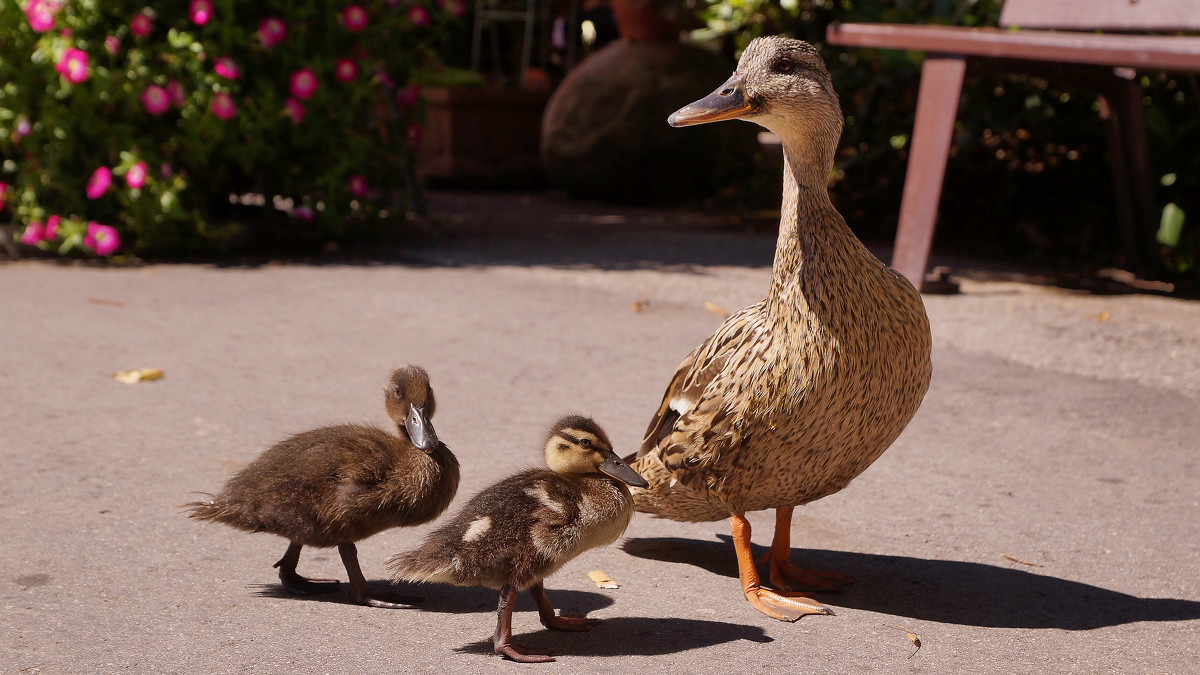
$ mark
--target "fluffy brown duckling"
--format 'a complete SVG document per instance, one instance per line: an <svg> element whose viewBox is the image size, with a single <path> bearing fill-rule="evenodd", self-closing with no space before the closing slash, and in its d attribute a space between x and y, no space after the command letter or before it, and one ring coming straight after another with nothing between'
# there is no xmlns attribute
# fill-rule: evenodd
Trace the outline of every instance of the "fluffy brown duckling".
<svg viewBox="0 0 1200 675"><path fill-rule="evenodd" d="M549 629L585 632L601 622L597 619L557 616L544 591L543 579L585 550L610 544L622 535L633 514L633 501L628 486L646 487L648 483L615 454L607 435L592 419L570 415L552 425L543 448L548 469L529 469L496 483L474 496L450 522L430 534L420 548L391 557L386 565L397 579L500 589L497 626L493 638L495 652L518 662L554 662L547 652L511 644L513 607L518 591L528 589L537 606L541 621Z"/></svg>
<svg viewBox="0 0 1200 675"><path fill-rule="evenodd" d="M399 433L393 435L373 426L349 424L323 427L300 433L273 446L234 476L211 501L190 503L190 517L220 522L248 532L270 532L291 540L286 553L275 565L284 589L300 595L335 591L338 581L304 578L295 571L302 546L338 547L356 602L375 607L398 608L410 605L373 598L360 568L355 542L392 527L417 525L433 520L449 506L459 484L459 463L448 447L439 441L430 420L435 412L435 401L426 371L414 365L395 370L385 391L385 406Z"/></svg>

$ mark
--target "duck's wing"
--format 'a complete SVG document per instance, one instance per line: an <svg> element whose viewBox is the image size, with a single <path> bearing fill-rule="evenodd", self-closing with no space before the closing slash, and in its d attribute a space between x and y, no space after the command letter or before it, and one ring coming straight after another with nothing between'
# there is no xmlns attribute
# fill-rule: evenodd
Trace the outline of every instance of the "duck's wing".
<svg viewBox="0 0 1200 675"><path fill-rule="evenodd" d="M729 317L718 330L684 359L669 384L660 407L649 426L638 456L657 451L664 466L681 482L699 489L700 477L717 459L741 438L735 423L746 408L749 391L743 387L744 382L754 378L755 371L766 367L765 355L771 347L771 335L759 305L752 305Z"/></svg>

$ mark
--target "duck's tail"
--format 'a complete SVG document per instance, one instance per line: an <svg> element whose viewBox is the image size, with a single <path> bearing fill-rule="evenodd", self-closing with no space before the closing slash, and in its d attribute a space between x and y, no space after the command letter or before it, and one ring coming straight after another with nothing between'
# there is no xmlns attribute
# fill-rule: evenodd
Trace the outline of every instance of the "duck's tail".
<svg viewBox="0 0 1200 675"><path fill-rule="evenodd" d="M464 575L460 567L458 558L453 551L447 551L436 538L432 537L417 548L391 556L386 562L385 567L394 579L400 581L462 584Z"/></svg>
<svg viewBox="0 0 1200 675"><path fill-rule="evenodd" d="M636 511L683 522L708 522L726 519L730 514L728 507L713 502L703 494L692 489L679 482L663 464L657 451L653 450L639 456L635 453L624 460L650 484L647 488L630 488L635 504Z"/></svg>

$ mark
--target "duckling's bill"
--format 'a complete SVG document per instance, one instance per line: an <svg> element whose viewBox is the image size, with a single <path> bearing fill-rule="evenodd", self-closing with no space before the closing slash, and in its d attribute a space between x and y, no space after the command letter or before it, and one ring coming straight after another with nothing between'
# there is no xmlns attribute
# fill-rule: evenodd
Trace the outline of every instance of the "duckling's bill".
<svg viewBox="0 0 1200 675"><path fill-rule="evenodd" d="M424 407L418 407L410 404L409 414L405 420L405 427L412 443L417 448L429 452L438 447L439 441L435 431L428 417Z"/></svg>
<svg viewBox="0 0 1200 675"><path fill-rule="evenodd" d="M613 452L609 451L605 460L596 468L599 472L633 487L646 488L650 485L644 478Z"/></svg>
<svg viewBox="0 0 1200 675"><path fill-rule="evenodd" d="M742 76L735 74L708 96L685 106L669 116L668 123L675 128L731 119L737 119L750 112L752 107L746 94Z"/></svg>

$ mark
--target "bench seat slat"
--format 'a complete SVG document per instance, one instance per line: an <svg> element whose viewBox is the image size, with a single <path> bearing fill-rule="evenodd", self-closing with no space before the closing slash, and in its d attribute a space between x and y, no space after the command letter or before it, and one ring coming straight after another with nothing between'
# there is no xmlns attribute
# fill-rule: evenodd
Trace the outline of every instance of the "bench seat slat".
<svg viewBox="0 0 1200 675"><path fill-rule="evenodd" d="M844 46L925 51L943 54L1041 60L1191 72L1200 72L1200 37L1145 35L1103 34L1040 30L1010 30L999 28L972 28L948 26L849 23L831 25L826 33L829 44Z"/></svg>

